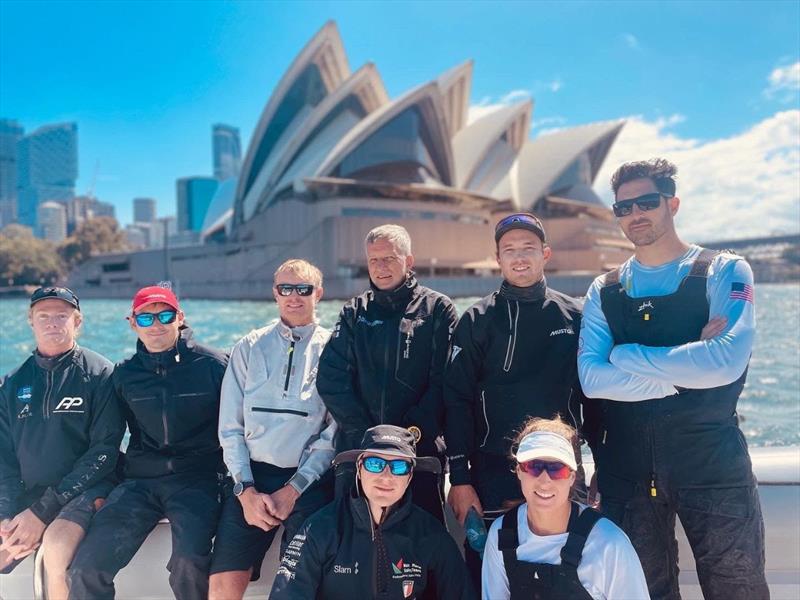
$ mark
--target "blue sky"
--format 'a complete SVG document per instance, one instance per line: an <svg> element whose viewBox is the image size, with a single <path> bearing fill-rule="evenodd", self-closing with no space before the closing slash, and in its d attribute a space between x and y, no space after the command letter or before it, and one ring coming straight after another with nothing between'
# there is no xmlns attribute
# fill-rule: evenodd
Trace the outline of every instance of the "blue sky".
<svg viewBox="0 0 800 600"><path fill-rule="evenodd" d="M78 191L86 191L99 164L95 195L116 204L120 221L129 222L133 196L155 196L160 215L175 213L174 181L177 177L211 173L211 123L224 122L241 128L244 148L273 87L302 46L328 18L336 19L353 70L368 60L375 62L392 98L469 58L475 59L472 104L496 104L529 94L535 99L533 136L548 129L619 118L631 118L613 158L638 151L667 149L688 160L706 162L703 155L726 141L736 150L750 143L758 154L739 157L743 164L770 162L778 154L782 162L771 166L785 178L781 210L790 226L800 201L792 176L800 174L799 119L800 2L561 2L557 3L419 2L24 2L0 1L0 117L18 119L28 131L46 123L73 120L79 123L80 173ZM770 169L752 181L769 179ZM765 149L765 139L779 146Z"/></svg>

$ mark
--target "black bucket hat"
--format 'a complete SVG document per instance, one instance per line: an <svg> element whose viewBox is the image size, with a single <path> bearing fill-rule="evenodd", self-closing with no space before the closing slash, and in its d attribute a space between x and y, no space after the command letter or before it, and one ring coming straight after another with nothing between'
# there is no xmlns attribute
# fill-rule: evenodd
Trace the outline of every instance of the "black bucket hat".
<svg viewBox="0 0 800 600"><path fill-rule="evenodd" d="M417 457L415 439L414 435L406 429L391 425L379 425L368 429L365 433L361 443L360 448L341 452L333 460L334 465L351 462L357 462L360 456L371 452L413 460L415 470L437 473L441 473L441 462L435 457Z"/></svg>

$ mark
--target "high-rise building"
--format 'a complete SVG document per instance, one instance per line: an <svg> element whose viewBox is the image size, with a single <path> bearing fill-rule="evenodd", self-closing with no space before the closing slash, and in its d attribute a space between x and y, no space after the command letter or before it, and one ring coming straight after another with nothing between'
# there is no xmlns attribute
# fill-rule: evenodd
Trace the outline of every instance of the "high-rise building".
<svg viewBox="0 0 800 600"><path fill-rule="evenodd" d="M78 176L78 144L76 123L64 123L44 126L21 138L17 144L17 165L18 219L20 223L37 228L37 206L49 200L66 201L74 196L75 183Z"/></svg>
<svg viewBox="0 0 800 600"><path fill-rule="evenodd" d="M115 209L113 204L101 201L94 197L90 196L76 196L64 202L67 218L67 234L70 235L84 222L90 219L102 216L106 216L115 218Z"/></svg>
<svg viewBox="0 0 800 600"><path fill-rule="evenodd" d="M133 198L133 219L134 223L152 223L156 221L156 200L152 198L142 198Z"/></svg>
<svg viewBox="0 0 800 600"><path fill-rule="evenodd" d="M200 231L207 211L219 184L218 179L202 176L181 178L176 181L177 209L178 231Z"/></svg>
<svg viewBox="0 0 800 600"><path fill-rule="evenodd" d="M17 143L24 134L24 128L14 120L0 119L0 227L16 221L17 211Z"/></svg>
<svg viewBox="0 0 800 600"><path fill-rule="evenodd" d="M59 202L53 201L45 201L37 206L37 228L38 237L57 243L63 240L67 235L67 213L65 205Z"/></svg>
<svg viewBox="0 0 800 600"><path fill-rule="evenodd" d="M238 128L222 124L215 124L212 128L213 162L214 172L214 177L219 180L223 180L238 176L240 170L241 160L241 146Z"/></svg>

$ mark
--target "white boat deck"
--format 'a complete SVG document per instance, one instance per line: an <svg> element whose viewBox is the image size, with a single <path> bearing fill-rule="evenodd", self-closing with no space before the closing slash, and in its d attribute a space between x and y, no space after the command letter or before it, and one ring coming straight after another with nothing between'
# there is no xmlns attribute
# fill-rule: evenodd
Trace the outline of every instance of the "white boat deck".
<svg viewBox="0 0 800 600"><path fill-rule="evenodd" d="M765 522L767 579L770 587L772 600L797 600L800 596L800 447L754 448L750 450L759 484L759 490ZM168 582L167 564L171 546L169 524L163 521L155 529L132 561L116 578L117 598L121 600L168 600L173 598ZM25 561L10 575L0 576L0 600L41 600L40 585L34 591L34 557ZM679 527L680 583L682 597L686 600L703 599L698 582L692 555L683 531ZM267 599L278 560L278 535L269 552L262 568L262 578L248 587L246 598ZM451 530L460 544L464 532L453 522ZM592 473L593 464L586 462L587 472Z"/></svg>

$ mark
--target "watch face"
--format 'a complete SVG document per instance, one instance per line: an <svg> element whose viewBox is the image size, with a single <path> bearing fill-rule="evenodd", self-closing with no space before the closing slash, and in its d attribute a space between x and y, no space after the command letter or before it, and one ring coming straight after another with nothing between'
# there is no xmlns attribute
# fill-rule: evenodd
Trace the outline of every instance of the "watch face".
<svg viewBox="0 0 800 600"><path fill-rule="evenodd" d="M234 484L233 488L233 492L235 496L239 496L243 493L244 489L244 486L242 482L239 482Z"/></svg>

